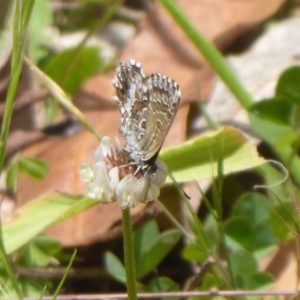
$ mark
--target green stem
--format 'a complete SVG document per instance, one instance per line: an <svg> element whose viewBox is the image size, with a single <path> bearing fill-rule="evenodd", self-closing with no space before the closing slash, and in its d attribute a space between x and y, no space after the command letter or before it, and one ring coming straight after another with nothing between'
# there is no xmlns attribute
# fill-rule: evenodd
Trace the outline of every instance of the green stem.
<svg viewBox="0 0 300 300"><path fill-rule="evenodd" d="M252 97L245 88L236 75L232 70L220 52L208 41L198 31L196 27L189 21L188 17L184 15L183 10L178 6L174 0L160 0L161 3L189 38L191 41L202 54L210 65L220 77L224 82L243 107L247 110L254 102Z"/></svg>
<svg viewBox="0 0 300 300"><path fill-rule="evenodd" d="M127 289L128 299L131 300L137 300L136 280L135 263L134 257L133 240L133 236L131 220L130 210L131 209L127 208L123 210L123 232L124 250L124 254L126 274Z"/></svg>
<svg viewBox="0 0 300 300"><path fill-rule="evenodd" d="M166 207L158 198L155 202L161 208L163 212L166 216L181 233L192 243L193 243L196 245L197 245L194 237L180 224L172 214Z"/></svg>
<svg viewBox="0 0 300 300"><path fill-rule="evenodd" d="M52 300L56 300L60 293L64 283L65 283L66 280L72 265L73 265L74 261L76 257L77 251L77 249L75 249L72 256L70 260L67 268L66 271L63 276L54 294L52 298Z"/></svg>

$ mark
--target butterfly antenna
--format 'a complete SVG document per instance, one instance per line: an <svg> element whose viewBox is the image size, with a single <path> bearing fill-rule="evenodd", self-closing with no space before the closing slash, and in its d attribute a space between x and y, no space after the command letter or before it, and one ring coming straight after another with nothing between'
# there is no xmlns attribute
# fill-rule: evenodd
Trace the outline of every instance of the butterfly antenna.
<svg viewBox="0 0 300 300"><path fill-rule="evenodd" d="M167 174L172 180L176 187L180 190L181 190L185 197L189 200L191 200L191 198L184 190L175 179L173 175L171 173L167 173Z"/></svg>
<svg viewBox="0 0 300 300"><path fill-rule="evenodd" d="M158 167L160 170L169 176L175 185L180 191L181 189L181 191L188 200L191 200L191 198L184 190L179 184L171 173L167 172L166 172L162 169Z"/></svg>

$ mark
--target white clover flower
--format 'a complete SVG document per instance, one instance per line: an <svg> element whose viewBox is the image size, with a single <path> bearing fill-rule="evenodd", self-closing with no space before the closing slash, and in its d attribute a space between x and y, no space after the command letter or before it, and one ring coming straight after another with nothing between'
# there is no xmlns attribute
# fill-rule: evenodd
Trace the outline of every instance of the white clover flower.
<svg viewBox="0 0 300 300"><path fill-rule="evenodd" d="M116 141L116 146L110 143L110 137L103 137L99 146L95 152L93 158L93 165L92 169L84 162L80 168L80 177L83 182L88 183L87 188L87 194L89 198L96 199L103 203L109 203L116 200L122 208L133 207L142 202L146 203L157 199L160 193L159 187L166 181L167 171L166 165L161 161L156 162L157 170L151 174L144 174L130 157L128 152L123 150L118 139Z"/></svg>

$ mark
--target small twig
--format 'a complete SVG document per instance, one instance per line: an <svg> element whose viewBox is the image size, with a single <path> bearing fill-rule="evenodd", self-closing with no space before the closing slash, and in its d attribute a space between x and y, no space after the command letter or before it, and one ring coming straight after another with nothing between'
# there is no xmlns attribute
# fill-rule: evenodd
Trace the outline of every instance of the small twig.
<svg viewBox="0 0 300 300"><path fill-rule="evenodd" d="M166 298L177 297L214 297L218 296L223 297L236 297L259 296L298 296L300 292L294 291L224 291L212 290L210 291L184 292L174 292L152 293L140 293L136 295L140 299ZM72 295L61 295L57 297L57 300L87 300L122 299L128 299L128 295L124 293L120 294L108 294ZM49 300L53 298L50 296L44 296L42 300ZM27 298L22 298L25 300L35 300L37 298L29 297Z"/></svg>
<svg viewBox="0 0 300 300"><path fill-rule="evenodd" d="M215 258L211 256L201 265L201 268L199 272L191 278L190 279L187 283L184 290L187 291L192 291L196 289L202 282L204 277L209 271L215 262Z"/></svg>
<svg viewBox="0 0 300 300"><path fill-rule="evenodd" d="M17 267L15 270L16 274L19 278L40 279L40 280L49 279L60 279L66 272L66 268L62 267L56 268L57 267L51 268L31 268ZM68 278L85 279L92 279L97 278L99 279L108 277L107 272L103 268L99 267L92 267L88 268L71 268L68 274Z"/></svg>

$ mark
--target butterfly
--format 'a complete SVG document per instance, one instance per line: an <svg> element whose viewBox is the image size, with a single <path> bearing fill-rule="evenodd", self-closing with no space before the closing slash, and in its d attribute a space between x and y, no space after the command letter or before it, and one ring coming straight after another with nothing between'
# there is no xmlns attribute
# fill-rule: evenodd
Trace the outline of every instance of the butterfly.
<svg viewBox="0 0 300 300"><path fill-rule="evenodd" d="M156 73L146 77L143 72L141 63L131 60L128 62L121 62L116 70L116 75L113 84L116 89L116 95L114 99L117 101L121 114L121 120L119 126L119 131L126 142L124 148L128 153L133 162L137 167L137 171L142 170L144 174L150 174L155 172L157 168L155 162L166 137L172 124L178 109L181 97L181 93L178 84L164 75Z"/></svg>

